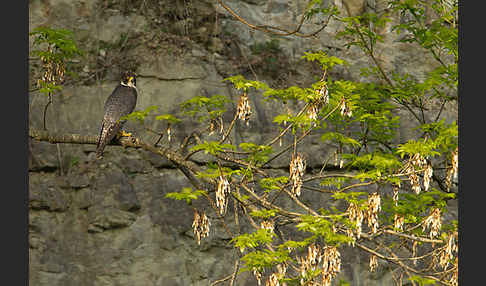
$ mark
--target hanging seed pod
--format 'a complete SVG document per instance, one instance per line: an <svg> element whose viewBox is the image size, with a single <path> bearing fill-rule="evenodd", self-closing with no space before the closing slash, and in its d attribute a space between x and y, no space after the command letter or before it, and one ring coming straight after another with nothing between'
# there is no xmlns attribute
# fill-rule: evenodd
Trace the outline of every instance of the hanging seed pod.
<svg viewBox="0 0 486 286"><path fill-rule="evenodd" d="M432 177L433 173L433 169L431 164L429 163L427 163L424 172L423 179L424 191L426 191L429 189L430 185L430 181Z"/></svg>
<svg viewBox="0 0 486 286"><path fill-rule="evenodd" d="M364 216L363 211L359 209L358 205L352 202L349 207L348 206L347 212L349 212L349 218L350 220L355 222L356 224L356 235L358 239L361 237L362 227L362 222L364 218Z"/></svg>
<svg viewBox="0 0 486 286"><path fill-rule="evenodd" d="M253 272L253 274L257 280L258 285L261 285L262 275L262 273L256 269L253 269L252 274Z"/></svg>
<svg viewBox="0 0 486 286"><path fill-rule="evenodd" d="M432 208L430 215L425 219L423 227L423 231L425 231L425 229L430 228L430 231L429 236L431 239L438 236L440 231L441 225L441 213L439 208L434 208L433 210Z"/></svg>
<svg viewBox="0 0 486 286"><path fill-rule="evenodd" d="M216 195L216 204L219 210L220 215L224 215L226 213L227 203L227 196L230 192L230 185L226 178L222 176L220 176L217 188Z"/></svg>
<svg viewBox="0 0 486 286"><path fill-rule="evenodd" d="M457 232L456 232L449 234L448 239L448 241L446 246L441 252L441 253L439 261L439 265L445 270L448 266L450 262L454 257L453 252L457 253L458 249L457 242Z"/></svg>
<svg viewBox="0 0 486 286"><path fill-rule="evenodd" d="M292 193L296 196L300 196L301 190L301 188L303 184L303 177L305 172L306 166L306 162L301 153L297 153L296 155L292 154L292 158L290 164L290 174L289 178L292 183Z"/></svg>
<svg viewBox="0 0 486 286"><path fill-rule="evenodd" d="M409 175L410 183L412 187L412 190L417 194L419 194L421 191L420 183L419 182L419 178L416 173L415 174L414 172Z"/></svg>
<svg viewBox="0 0 486 286"><path fill-rule="evenodd" d="M394 226L395 228L403 231L404 219L404 217L397 214L395 214L394 217Z"/></svg>
<svg viewBox="0 0 486 286"><path fill-rule="evenodd" d="M453 174L454 178L457 178L458 172L458 147L456 147L455 151L452 152L451 167L452 165Z"/></svg>
<svg viewBox="0 0 486 286"><path fill-rule="evenodd" d="M392 198L395 204L395 206L398 206L398 194L400 186L400 184L394 184L393 187L393 196Z"/></svg>
<svg viewBox="0 0 486 286"><path fill-rule="evenodd" d="M456 256L454 264L454 270L452 276L451 274L451 279L448 281L453 285L458 285L458 257Z"/></svg>
<svg viewBox="0 0 486 286"><path fill-rule="evenodd" d="M376 255L372 255L371 254L369 263L370 271L370 272L374 272L376 268L378 265L378 260Z"/></svg>
<svg viewBox="0 0 486 286"><path fill-rule="evenodd" d="M342 100L341 102L340 111L342 116L352 117L352 112L346 100Z"/></svg>
<svg viewBox="0 0 486 286"><path fill-rule="evenodd" d="M379 226L378 219L378 213L381 209L381 200L380 195L376 192L373 193L368 196L368 209L367 214L368 226L372 228L371 229L373 234L377 232Z"/></svg>
<svg viewBox="0 0 486 286"><path fill-rule="evenodd" d="M171 124L169 123L167 127L168 142L172 141L171 140Z"/></svg>
<svg viewBox="0 0 486 286"><path fill-rule="evenodd" d="M341 261L340 254L336 247L332 246L325 246L322 257L322 263L323 267L322 272L322 285L330 286L332 280L340 271L341 265Z"/></svg>
<svg viewBox="0 0 486 286"><path fill-rule="evenodd" d="M329 95L328 91L327 84L324 84L319 91L320 99L323 105L327 105L329 102Z"/></svg>
<svg viewBox="0 0 486 286"><path fill-rule="evenodd" d="M272 273L269 277L265 284L265 286L280 286L280 285L277 274L276 273Z"/></svg>
<svg viewBox="0 0 486 286"><path fill-rule="evenodd" d="M448 191L449 190L452 182L452 177L457 178L458 170L458 148L452 152L451 166L447 169L447 171L445 180L445 184Z"/></svg>
<svg viewBox="0 0 486 286"><path fill-rule="evenodd" d="M247 127L249 124L249 118L252 112L251 111L251 107L249 103L249 99L247 93L245 92L240 96L237 107L237 117L241 120L245 122L246 122Z"/></svg>
<svg viewBox="0 0 486 286"><path fill-rule="evenodd" d="M209 232L210 222L205 213L204 212L200 213L195 209L194 210L194 218L192 226L193 227L193 231L196 237L198 245L200 245L201 239L208 236Z"/></svg>
<svg viewBox="0 0 486 286"><path fill-rule="evenodd" d="M274 230L274 222L269 220L265 220L261 222L260 225L261 228L264 229L270 230L273 234Z"/></svg>
<svg viewBox="0 0 486 286"><path fill-rule="evenodd" d="M316 102L314 103L312 103L307 110L307 116L312 120L317 120L319 109L320 111L320 107L318 103ZM315 124L314 122L313 124Z"/></svg>

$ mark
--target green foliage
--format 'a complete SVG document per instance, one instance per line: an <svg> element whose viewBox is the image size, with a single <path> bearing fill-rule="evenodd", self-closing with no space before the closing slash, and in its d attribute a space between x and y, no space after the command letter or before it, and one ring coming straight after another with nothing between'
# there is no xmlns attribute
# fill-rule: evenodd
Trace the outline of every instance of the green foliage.
<svg viewBox="0 0 486 286"><path fill-rule="evenodd" d="M421 125L420 129L424 132L431 135L433 139L434 144L437 150L442 153L447 152L456 148L458 140L458 127L455 121L450 124L446 124L444 119L439 121Z"/></svg>
<svg viewBox="0 0 486 286"><path fill-rule="evenodd" d="M273 190L277 190L281 189L281 185L284 184L288 183L289 180L287 176L279 176L281 177L276 177L262 178L259 183L260 183L260 186L266 191L264 192L269 192Z"/></svg>
<svg viewBox="0 0 486 286"><path fill-rule="evenodd" d="M368 171L371 170L375 170L381 172L389 172L391 173L403 165L394 155L380 152L378 151L375 152L361 155L347 154L342 154L343 158L347 160L346 166L360 170Z"/></svg>
<svg viewBox="0 0 486 286"><path fill-rule="evenodd" d="M234 170L230 168L226 167L219 167L217 164L213 163L208 163L206 169L197 173L197 177L202 178L214 179L218 178L222 175L225 177L229 178L234 175L241 176L245 174L244 169L238 169Z"/></svg>
<svg viewBox="0 0 486 286"><path fill-rule="evenodd" d="M44 57L49 60L57 62L66 60L82 54L82 52L78 49L74 39L74 36L72 31L64 29L54 29L46 27L38 27L28 34L35 37L33 42L34 46L41 46L42 44L46 44L52 48L52 51L40 50L36 50L32 53L40 57Z"/></svg>
<svg viewBox="0 0 486 286"><path fill-rule="evenodd" d="M302 249L310 244L316 240L318 238L315 236L311 236L301 241L286 240L286 241L278 245L278 249L281 251L284 250L288 251L289 249L291 250L298 249Z"/></svg>
<svg viewBox="0 0 486 286"><path fill-rule="evenodd" d="M408 278L409 282L410 281L416 282L419 286L432 285L436 285L436 281L432 279L428 278L425 278L418 275L413 275Z"/></svg>
<svg viewBox="0 0 486 286"><path fill-rule="evenodd" d="M280 100L284 102L284 103L290 100L297 101L299 100L308 102L309 100L313 98L314 94L314 89L306 88L301 88L296 86L292 86L286 89L272 89L270 88L266 89L263 95L266 100L272 99L275 100Z"/></svg>
<svg viewBox="0 0 486 286"><path fill-rule="evenodd" d="M289 255L288 251L284 250L272 251L268 249L262 250L256 250L248 253L240 259L245 263L245 266L241 268L240 273L246 271L250 271L254 269L261 271L265 268L268 268L287 261L291 259Z"/></svg>
<svg viewBox="0 0 486 286"><path fill-rule="evenodd" d="M311 62L316 61L322 66L323 70L331 71L330 70L336 65L345 65L346 63L344 60L333 56L328 56L324 51L320 50L320 51L312 53L306 52L304 52L304 56L301 57Z"/></svg>
<svg viewBox="0 0 486 286"><path fill-rule="evenodd" d="M345 47L349 48L353 46L356 46L367 52L373 49L377 42L383 42L383 37L375 32L371 27L382 28L390 21L388 15L384 14L380 16L375 13L363 13L363 14L351 17L343 17L342 22L346 25L343 31L338 32L337 35L338 38L351 38L345 45Z"/></svg>
<svg viewBox="0 0 486 286"><path fill-rule="evenodd" d="M245 234L243 234L232 239L232 241L236 247L238 247L242 253L247 248L255 248L261 245L267 244L272 242L275 235L272 231L266 229L260 228L256 232Z"/></svg>
<svg viewBox="0 0 486 286"><path fill-rule="evenodd" d="M403 144L399 144L397 148L397 152L402 158L406 155L411 157L415 154L418 153L425 157L432 157L437 155L441 155L441 153L435 149L437 149L437 142L425 138L423 139L414 140L412 139Z"/></svg>
<svg viewBox="0 0 486 286"><path fill-rule="evenodd" d="M322 180L321 179L320 185L323 186L334 186L339 189L341 188L342 184L349 181L351 179L344 177L330 177Z"/></svg>
<svg viewBox="0 0 486 286"><path fill-rule="evenodd" d="M162 114L164 115L159 115L154 118L157 120L167 121L167 123L172 124L178 123L182 121L182 120L178 118L173 115L169 114Z"/></svg>
<svg viewBox="0 0 486 286"><path fill-rule="evenodd" d="M351 284L345 280L343 279L341 279L339 280L337 285L340 286L351 286Z"/></svg>
<svg viewBox="0 0 486 286"><path fill-rule="evenodd" d="M74 167L78 165L80 161L80 158L77 156L75 156L71 158L70 163L70 167Z"/></svg>
<svg viewBox="0 0 486 286"><path fill-rule="evenodd" d="M441 211L445 211L447 205L447 201L456 197L454 193L445 193L433 188L427 192L422 192L418 195L414 193L404 193L400 195L397 206L395 204L391 199L384 199L382 203L382 208L384 213L395 214L399 214L405 218L405 223L417 223L421 222L423 218L429 214L429 209L433 207L438 207ZM393 216L388 216L387 219L390 224L393 220Z"/></svg>
<svg viewBox="0 0 486 286"><path fill-rule="evenodd" d="M47 79L38 79L38 83L40 88L40 92L46 95L50 95L62 89L62 86L57 83L62 82L65 73L69 73L71 72L65 69L65 63L69 60L82 55L82 53L77 46L72 31L64 29L54 29L46 27L38 27L28 34L34 37L32 55L40 58L43 64L45 74L49 73Z"/></svg>
<svg viewBox="0 0 486 286"><path fill-rule="evenodd" d="M156 106L149 106L144 110L138 111L134 111L131 113L125 116L120 117L120 121L127 120L132 121L136 121L143 125L146 117L152 112L157 110L159 108Z"/></svg>
<svg viewBox="0 0 486 286"><path fill-rule="evenodd" d="M361 143L354 139L337 132L326 132L328 133L324 133L321 137L321 139L323 142L327 141L331 141L346 145L350 145L354 147L358 147L361 146Z"/></svg>
<svg viewBox="0 0 486 286"><path fill-rule="evenodd" d="M328 15L328 17L331 17L339 14L339 9L334 5L328 5L327 7L323 7L323 1L321 0L313 0L309 1L305 10L305 15L306 19L310 19L315 15L322 14L324 15Z"/></svg>
<svg viewBox="0 0 486 286"><path fill-rule="evenodd" d="M266 218L274 217L277 213L278 215L278 210L274 209L268 209L270 210L263 209L261 210L254 210L250 212L250 215L253 217L258 217L264 219L268 219Z"/></svg>
<svg viewBox="0 0 486 286"><path fill-rule="evenodd" d="M418 1L395 1L390 2L392 8L396 11L398 11L403 15L407 13L413 17L408 21L395 26L394 29L398 33L405 30L411 35L401 40L405 42L412 42L417 43L427 49L442 48L457 59L457 51L458 31L451 22L457 12L457 1L451 10L443 8L439 0L435 0L433 5L429 7L434 9L437 14L443 16L433 21L428 25L425 24L427 19L426 20L425 7Z"/></svg>
<svg viewBox="0 0 486 286"><path fill-rule="evenodd" d="M186 101L181 104L181 108L184 114L189 116L192 118L197 118L198 122L203 122L208 120L212 120L218 118L222 116L227 109L223 106L229 101L226 96L220 95L214 95L210 97L200 96L196 96Z"/></svg>
<svg viewBox="0 0 486 286"><path fill-rule="evenodd" d="M332 195L333 198L337 200L344 200L348 202L349 205L349 203L353 203L357 205L362 207L363 210L364 208L366 200L367 202L367 197L368 193L364 192L359 192L353 191L355 192L348 192L350 193L342 192L337 192ZM359 198L359 197L364 197L360 199Z"/></svg>
<svg viewBox="0 0 486 286"><path fill-rule="evenodd" d="M258 165L259 163L263 163L267 161L268 160L268 156L272 153L272 147L270 146L263 145L259 145L252 143L248 142L250 143L242 143L238 146L242 149L247 152L250 152L249 156L246 159L246 161L251 162Z"/></svg>
<svg viewBox="0 0 486 286"><path fill-rule="evenodd" d="M170 192L165 195L166 198L169 198L177 200L186 200L187 205L188 204L192 204L192 200L197 200L200 196L205 195L207 195L207 192L203 190L197 190L193 191L191 187L185 187L187 188L183 188L180 192Z"/></svg>
<svg viewBox="0 0 486 286"><path fill-rule="evenodd" d="M249 80L245 79L242 75L235 75L237 76L232 76L224 79L224 81L229 81L233 84L235 88L239 90L241 89L245 92L249 90L249 88L253 88L257 90L261 90L265 91L265 90L269 89L268 85L262 82L258 81Z"/></svg>
<svg viewBox="0 0 486 286"><path fill-rule="evenodd" d="M234 145L230 144L222 144L215 141L209 141L211 142L204 141L203 143L196 145L191 148L191 151L198 151L203 150L205 154L209 154L216 155L221 152L231 149L231 150L235 150L236 148Z"/></svg>
<svg viewBox="0 0 486 286"><path fill-rule="evenodd" d="M333 224L337 221L343 222L347 219L336 216L335 220L328 219L320 217L316 217L311 215L302 215L300 218L301 222L296 225L297 229L301 231L309 232L319 237L323 238L326 244L338 246L344 243L349 243L353 241L353 239L347 236L342 234L334 233L332 228Z"/></svg>
<svg viewBox="0 0 486 286"><path fill-rule="evenodd" d="M61 85L57 85L52 83L41 80L38 82L40 83L40 87L39 91L44 94L55 93L53 92L58 91L62 90L62 86Z"/></svg>
<svg viewBox="0 0 486 286"><path fill-rule="evenodd" d="M292 124L292 131L295 135L296 130L299 129L307 129L311 126L314 121L310 118L304 113L296 116L292 116L287 114L282 114L275 117L273 121L274 122L280 125Z"/></svg>

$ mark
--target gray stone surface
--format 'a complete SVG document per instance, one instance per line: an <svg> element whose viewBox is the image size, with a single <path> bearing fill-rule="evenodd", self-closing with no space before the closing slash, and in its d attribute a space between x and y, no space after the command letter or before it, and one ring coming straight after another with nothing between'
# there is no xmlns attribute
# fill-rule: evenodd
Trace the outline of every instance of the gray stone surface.
<svg viewBox="0 0 486 286"><path fill-rule="evenodd" d="M52 144L32 141L29 168L29 263L30 284L40 286L73 285L145 285L207 285L230 274L237 252L228 245L228 236L216 218L212 216L213 225L210 235L197 246L192 231L193 207L208 208L196 200L193 206L165 198L165 194L190 186L184 175L165 159L145 151L108 146L103 161L92 162L95 145ZM138 61L137 78L140 94L136 110L142 110L153 105L159 106L159 113L181 114L180 103L197 95L225 94L233 101L224 117L225 125L231 121L239 94L221 80L226 77L240 72L229 59L235 55L249 55L249 45L268 41L272 38L262 33L251 31L212 1L186 1L194 5L188 20L193 26L170 27L149 25L151 12L137 6L150 1L34 0L29 4L29 30L42 25L72 29L85 49L103 57L109 57L113 51L99 48L100 43L115 45L122 35L141 36L136 40L141 43L130 48L124 55ZM114 68L103 78L86 85L65 86L61 94L56 94L47 114L47 127L56 132L98 135L104 102L117 83L116 72ZM342 41L335 38L335 32L342 27L332 20L317 38L305 39L290 37L279 40L279 45L289 65L295 65L293 82L310 84L319 73L300 58L305 51L322 49L333 55L346 59L350 65L335 70L335 78L360 79L359 71L369 63L358 49L341 49ZM289 1L230 0L224 1L250 23L274 25L292 29L308 1ZM262 144L276 134L271 122L283 106L262 100L261 95L252 91L249 95L253 111L249 126L238 122L229 137L236 146L245 139ZM388 35L378 47L379 56L387 69L410 73L419 78L433 67L431 58L417 55L422 53L408 44L395 42L395 35ZM355 285L391 285L391 276L386 270L386 263L381 261L377 273L368 273L368 257L350 247L342 249L343 270L335 280L344 279ZM301 149L307 154L309 167L318 168L334 151L335 146L320 143L320 133L305 142ZM200 41L183 50L180 39L164 50L154 39L162 29L186 33L186 27ZM129 121L124 127L148 142L155 142L158 137L144 129L165 131L165 123L148 118L143 126ZM29 97L30 106L30 127L42 129L42 110L48 99L43 94L31 93ZM197 128L205 127L192 119L173 127L171 147L176 148L184 137ZM414 136L412 118L403 117L397 140L401 142ZM306 191L301 200L318 206L333 204L327 197ZM284 176L282 169L288 166L289 156L282 156L269 165ZM236 285L258 285L253 276L247 272L238 276ZM449 122L457 119L457 105L444 108L443 117ZM229 42L221 35L229 35L240 43L229 55L223 54ZM304 32L315 31L323 19L316 17L303 26ZM184 6L167 5L168 1L159 1L173 14L184 15ZM354 13L361 13L365 1L348 1ZM457 204L451 201L448 219L457 218ZM197 154L193 159L198 162L207 162L208 156ZM292 142L292 137L286 136L283 141L283 147ZM209 19L215 15L219 17L218 25L214 25ZM248 78L254 79L245 62L240 64L246 68ZM299 207L282 201L290 209ZM295 110L300 107L289 103L290 109ZM130 2L139 10L129 10ZM168 144L165 135L160 144ZM270 82L276 78L263 78ZM441 109L438 104L433 111Z"/></svg>

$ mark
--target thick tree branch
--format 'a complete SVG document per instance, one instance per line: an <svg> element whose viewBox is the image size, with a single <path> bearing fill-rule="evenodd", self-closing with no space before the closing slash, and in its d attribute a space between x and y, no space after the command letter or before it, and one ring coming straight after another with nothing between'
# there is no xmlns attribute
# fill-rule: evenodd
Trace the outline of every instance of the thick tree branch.
<svg viewBox="0 0 486 286"><path fill-rule="evenodd" d="M130 137L122 137L118 140L114 140L107 145L138 148L157 154L166 158L174 164L189 180L194 187L198 189L210 189L211 181L203 181L195 176L199 168L194 162L186 160L181 155L167 147L156 147L150 144L145 143L138 138ZM67 134L57 134L52 132L33 129L29 129L29 137L38 141L48 142L54 144L58 143L73 144L87 144L96 145L98 137L93 135Z"/></svg>

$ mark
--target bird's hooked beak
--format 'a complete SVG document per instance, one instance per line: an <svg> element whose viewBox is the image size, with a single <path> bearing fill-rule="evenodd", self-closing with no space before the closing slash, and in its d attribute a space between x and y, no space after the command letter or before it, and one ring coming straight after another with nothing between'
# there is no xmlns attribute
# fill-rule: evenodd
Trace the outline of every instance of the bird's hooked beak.
<svg viewBox="0 0 486 286"><path fill-rule="evenodd" d="M125 86L131 87L136 89L135 80L134 76L130 76L128 79L127 83L124 83L122 79L122 81L121 84Z"/></svg>
<svg viewBox="0 0 486 286"><path fill-rule="evenodd" d="M128 83L127 85L131 87L136 88L134 80L134 77L132 76L130 77L129 78Z"/></svg>

